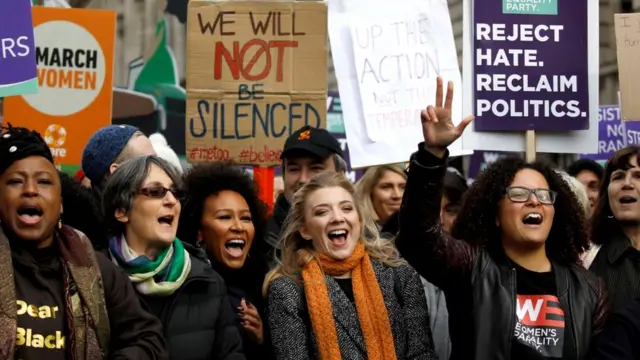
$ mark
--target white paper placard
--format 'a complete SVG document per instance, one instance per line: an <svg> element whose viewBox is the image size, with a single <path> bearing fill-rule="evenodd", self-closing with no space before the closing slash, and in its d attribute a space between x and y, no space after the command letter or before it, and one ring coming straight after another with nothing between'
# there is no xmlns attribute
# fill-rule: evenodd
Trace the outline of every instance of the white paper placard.
<svg viewBox="0 0 640 360"><path fill-rule="evenodd" d="M423 139L419 114L421 110L435 102L436 76L441 75L445 82L452 80L455 85L453 109L453 119L456 124L462 119L462 86L452 28L446 0L396 0L391 7L388 2L357 0L329 0L329 33L335 70L337 76L352 167L357 168L383 164L406 162ZM452 156L471 154L472 151L462 149L462 141L458 140L448 148Z"/></svg>

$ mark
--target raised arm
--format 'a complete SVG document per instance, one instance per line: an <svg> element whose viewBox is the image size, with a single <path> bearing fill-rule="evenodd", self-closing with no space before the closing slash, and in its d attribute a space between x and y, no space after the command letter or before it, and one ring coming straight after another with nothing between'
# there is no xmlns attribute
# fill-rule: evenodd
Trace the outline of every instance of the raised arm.
<svg viewBox="0 0 640 360"><path fill-rule="evenodd" d="M439 288L446 290L469 274L477 251L465 242L454 239L444 234L439 224L443 182L448 154L447 147L460 137L465 127L472 121L473 117L467 117L457 126L453 125L451 118L451 106L453 98L453 83L449 82L445 101L443 106L442 80L439 76L436 94L436 107L430 106L421 114L424 142L419 144L417 152L412 155L408 173L408 177L401 208L399 232L396 238L396 245L402 255L418 272L424 278Z"/></svg>

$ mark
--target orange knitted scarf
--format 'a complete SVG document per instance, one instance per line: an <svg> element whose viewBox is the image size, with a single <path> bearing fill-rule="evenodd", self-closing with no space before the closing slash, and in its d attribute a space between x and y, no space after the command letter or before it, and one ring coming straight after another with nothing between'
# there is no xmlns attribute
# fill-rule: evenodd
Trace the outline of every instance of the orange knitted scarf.
<svg viewBox="0 0 640 360"><path fill-rule="evenodd" d="M320 254L302 270L306 299L311 322L315 333L321 360L341 360L341 356L333 313L332 305L330 301L323 271L330 276L341 276L351 271L351 276L356 308L362 332L364 336L368 360L395 360L396 356L393 336L386 306L369 257L362 243L358 243L352 255L347 259L340 261L332 259L325 255Z"/></svg>

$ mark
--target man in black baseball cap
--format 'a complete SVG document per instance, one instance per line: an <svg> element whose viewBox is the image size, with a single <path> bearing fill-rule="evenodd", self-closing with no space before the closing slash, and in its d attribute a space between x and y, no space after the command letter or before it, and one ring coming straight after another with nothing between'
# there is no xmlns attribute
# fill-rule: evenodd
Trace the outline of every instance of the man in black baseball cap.
<svg viewBox="0 0 640 360"><path fill-rule="evenodd" d="M281 156L281 163L284 186L284 192L276 200L272 215L267 224L267 243L275 248L281 235L282 225L290 209L290 200L295 192L315 175L324 171L330 170L345 173L347 169L342 148L338 140L331 135L327 130L305 126L292 134L285 142ZM268 254L270 264L272 259L272 254Z"/></svg>

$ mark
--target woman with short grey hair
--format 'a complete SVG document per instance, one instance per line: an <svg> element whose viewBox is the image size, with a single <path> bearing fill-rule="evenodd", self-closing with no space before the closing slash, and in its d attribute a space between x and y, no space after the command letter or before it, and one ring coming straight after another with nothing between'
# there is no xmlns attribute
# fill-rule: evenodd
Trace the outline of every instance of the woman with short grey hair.
<svg viewBox="0 0 640 360"><path fill-rule="evenodd" d="M176 236L181 207L180 200L181 179L176 167L156 156L144 156L129 160L121 165L107 180L103 194L103 209L110 236L108 254L113 262L127 273L141 300L153 314L161 320L172 358L189 360L210 359L243 359L241 341L222 278L212 270L202 253L196 248L182 242Z"/></svg>

